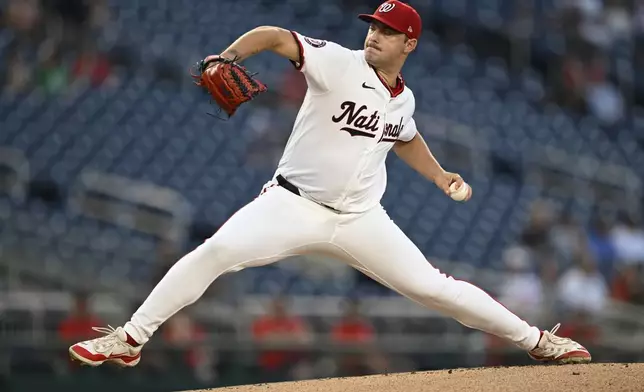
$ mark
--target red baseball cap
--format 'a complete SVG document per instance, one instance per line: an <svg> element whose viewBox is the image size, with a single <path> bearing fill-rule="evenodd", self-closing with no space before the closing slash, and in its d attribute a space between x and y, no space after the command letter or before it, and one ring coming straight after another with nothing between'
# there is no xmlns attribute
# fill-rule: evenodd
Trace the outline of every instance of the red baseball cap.
<svg viewBox="0 0 644 392"><path fill-rule="evenodd" d="M407 4L397 0L390 0L381 4L372 15L368 14L361 14L357 17L366 22L378 21L393 29L406 35L411 39L418 39L420 35L422 27L421 17L414 8Z"/></svg>

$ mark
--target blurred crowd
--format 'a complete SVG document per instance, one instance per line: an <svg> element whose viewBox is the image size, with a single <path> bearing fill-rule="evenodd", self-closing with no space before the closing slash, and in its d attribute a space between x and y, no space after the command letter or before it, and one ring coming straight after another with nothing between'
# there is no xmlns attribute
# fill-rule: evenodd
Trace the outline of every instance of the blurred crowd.
<svg viewBox="0 0 644 392"><path fill-rule="evenodd" d="M561 68L561 83L557 92L559 102L571 108L591 113L608 124L614 124L621 120L626 112L628 103L632 102L631 87L624 85L618 85L619 81L610 79L608 66L615 45L621 44L629 49L641 47L644 30L644 3L638 1L614 0L592 0L584 1L570 0L561 2L561 9L554 19L565 38L566 51ZM632 68L623 68L619 71L632 74L632 69L636 69L642 60L640 55L632 59Z"/></svg>
<svg viewBox="0 0 644 392"><path fill-rule="evenodd" d="M535 14L534 1L521 1L513 5L512 17L506 21L504 29L510 38L519 42L507 61L517 72L526 66L533 66L542 59L534 59L527 45L539 27L561 34L565 49L561 58L547 72L545 102L554 102L579 112L592 114L608 125L622 121L632 106L637 81L633 72L643 64L644 3L621 0L567 0L555 2L557 7L549 12ZM5 8L0 11L0 28L11 31L10 41L4 49L1 63L3 94L15 94L35 88L50 94L62 93L80 84L98 87L105 84L118 83L118 70L134 66L134 56L118 47L104 48L98 45L97 38L102 30L109 27L111 16L107 0L8 0ZM288 135L290 124L303 97L305 86L302 75L291 69L285 69L281 82L257 102L270 111L277 106L287 114L277 118L259 110L252 115L257 118L257 125L253 131L257 136L255 146L248 153L248 164L259 166L274 163ZM157 76L180 79L186 64L166 64L157 61L144 67L156 67ZM614 62L612 49L619 44L624 45L628 61L624 63ZM350 5L374 7L378 1L353 1Z"/></svg>
<svg viewBox="0 0 644 392"><path fill-rule="evenodd" d="M307 319L291 312L288 297L277 296L271 302L265 314L258 316L251 320L247 334L254 343L270 345L285 345L289 349L268 347L260 350L254 355L250 365L257 373L253 380L265 382L323 377L374 374L394 370L414 370L414 364L409 360L401 360L396 364L377 347L375 329L370 320L362 314L360 301L356 299L346 301L342 315L330 325L329 343L342 347L350 348L349 352L337 354L316 354L315 350L305 349L316 340L315 335L320 333ZM157 342L171 348L171 352L159 352L148 357L145 363L140 366L143 373L162 372L170 367L188 369L196 380L206 383L218 382L223 366L235 366L234 359L214 349L208 344L199 345L209 334L205 327L187 311L180 311L159 329ZM76 293L72 311L57 324L57 338L66 345L97 336L92 327L107 324L93 313L89 301L90 296L85 293ZM77 371L78 366L70 362L61 350L60 360L43 366L53 366L48 370L62 374Z"/></svg>
<svg viewBox="0 0 644 392"><path fill-rule="evenodd" d="M50 94L62 93L80 83L98 87L110 81L111 65L107 56L98 49L95 40L97 33L105 26L109 19L109 10L105 0L51 0L47 1L29 0L9 0L0 17L2 28L10 30L12 35L3 55L3 90L5 94L16 94L35 88Z"/></svg>
<svg viewBox="0 0 644 392"><path fill-rule="evenodd" d="M587 225L583 225L570 214L557 212L552 205L543 200L533 204L529 220L517 243L506 251L504 261L509 271L516 272L518 282L508 281L502 297L510 306L519 308L523 306L530 308L556 305L557 309L569 312L584 312L592 315L601 312L609 299L640 305L644 304L642 294L643 285L642 266L644 262L644 230L637 214L622 213L613 218L599 214ZM519 285L520 279L525 279L526 285Z"/></svg>
<svg viewBox="0 0 644 392"><path fill-rule="evenodd" d="M577 110L592 113L610 125L622 119L632 100L632 85L620 84L609 72L612 50L616 44L624 44L631 54L629 66L619 70L623 78L634 78L633 71L643 64L642 52L644 25L644 3L637 1L615 0L564 0L555 2L556 7L547 13L535 13L534 1L518 1L513 7L512 17L506 21L505 31L514 40L530 39L540 25L561 35L565 49L558 71L548 79L548 99ZM89 83L95 87L109 82L115 65L120 65L112 48L104 51L97 44L96 37L110 22L110 9L106 0L8 0L6 8L0 11L0 27L12 32L11 41L6 49L2 64L4 79L2 83L4 92L15 93L36 87L50 93L61 92L77 83ZM302 81L288 69L277 93L283 103L288 106L301 100ZM527 54L522 62L509 59L513 66L525 67L532 60ZM378 1L352 1L354 7L363 6L374 7ZM529 49L520 46L514 48L519 55ZM177 68L184 69L186 64L176 64ZM268 106L276 102L266 99Z"/></svg>
<svg viewBox="0 0 644 392"><path fill-rule="evenodd" d="M512 2L512 14L503 27L513 44L510 63L516 72L527 66L535 67L546 74L546 89L545 102L554 102L575 112L594 115L606 125L614 125L625 119L634 104L643 105L641 93L642 84L635 71L641 68L644 59L642 55L644 46L644 2L627 0L561 0L553 1L554 8L539 10L534 0ZM533 39L542 39L552 52L544 51L530 46ZM636 97L638 88L640 97Z"/></svg>
<svg viewBox="0 0 644 392"><path fill-rule="evenodd" d="M625 304L644 305L644 229L639 215L625 212L616 215L598 214L587 224L583 224L570 214L558 212L551 203L541 200L533 205L526 225L518 241L504 252L503 262L509 275L496 294L500 302L519 315L529 320L539 320L545 323L563 322L562 334L592 344L600 337L601 331L597 322L603 311L614 301ZM490 337L490 345L495 346L504 345L497 339Z"/></svg>

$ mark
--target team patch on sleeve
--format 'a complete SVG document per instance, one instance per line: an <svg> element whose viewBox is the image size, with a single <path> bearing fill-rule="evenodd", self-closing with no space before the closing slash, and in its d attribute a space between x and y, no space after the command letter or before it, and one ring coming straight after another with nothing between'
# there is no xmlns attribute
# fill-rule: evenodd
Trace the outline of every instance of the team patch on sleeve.
<svg viewBox="0 0 644 392"><path fill-rule="evenodd" d="M304 37L304 41L314 48L319 48L324 47L327 43L327 41L309 38L308 37Z"/></svg>

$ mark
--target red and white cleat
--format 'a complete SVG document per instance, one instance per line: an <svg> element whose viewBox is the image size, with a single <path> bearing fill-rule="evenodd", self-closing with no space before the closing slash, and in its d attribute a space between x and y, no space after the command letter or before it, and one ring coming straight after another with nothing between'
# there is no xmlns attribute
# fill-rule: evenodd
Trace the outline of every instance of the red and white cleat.
<svg viewBox="0 0 644 392"><path fill-rule="evenodd" d="M99 366L106 362L111 362L123 367L131 367L135 366L139 363L141 355L140 353L142 346L135 347L127 343L127 334L121 327L115 328L108 326L108 328L102 327L94 327L93 330L105 334L105 336L85 341L72 345L69 349L69 353L72 359L91 366Z"/></svg>
<svg viewBox="0 0 644 392"><path fill-rule="evenodd" d="M591 360L591 355L586 348L571 339L554 335L561 325L557 324L551 331L543 331L540 339L536 348L527 353L533 359L542 362L547 362L559 364L574 364L589 363Z"/></svg>

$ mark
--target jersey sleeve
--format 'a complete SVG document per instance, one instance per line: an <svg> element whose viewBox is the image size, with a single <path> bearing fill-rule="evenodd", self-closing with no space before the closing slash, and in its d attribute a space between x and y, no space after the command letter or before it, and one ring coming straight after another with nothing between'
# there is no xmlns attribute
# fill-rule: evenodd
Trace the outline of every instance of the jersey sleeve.
<svg viewBox="0 0 644 392"><path fill-rule="evenodd" d="M333 42L315 39L302 35L294 31L290 31L298 44L300 52L299 61L292 62L295 67L304 74L308 85L311 90L318 93L322 93L327 92L333 89L335 85L342 83L342 80L349 68L350 63L356 59L352 51L340 45Z"/></svg>
<svg viewBox="0 0 644 392"><path fill-rule="evenodd" d="M408 122L404 125L403 129L399 136L399 140L401 140L405 142L411 141L415 136L417 132L417 129L415 121L413 117L411 117Z"/></svg>

